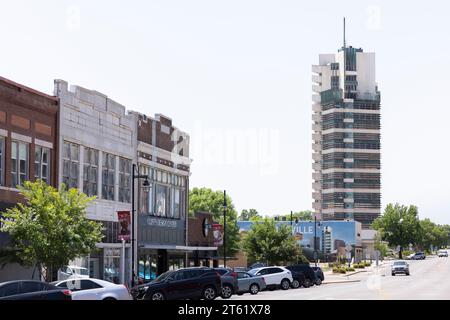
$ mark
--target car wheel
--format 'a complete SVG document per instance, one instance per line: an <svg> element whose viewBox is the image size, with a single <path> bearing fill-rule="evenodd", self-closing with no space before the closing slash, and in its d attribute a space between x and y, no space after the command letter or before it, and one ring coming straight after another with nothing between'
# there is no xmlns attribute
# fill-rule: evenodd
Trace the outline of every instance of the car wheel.
<svg viewBox="0 0 450 320"><path fill-rule="evenodd" d="M222 291L222 298L227 299L228 299L232 296L233 292L231 285L225 284L224 286L223 284Z"/></svg>
<svg viewBox="0 0 450 320"><path fill-rule="evenodd" d="M307 278L306 277L304 284L302 285L306 288L309 288L312 284L311 280Z"/></svg>
<svg viewBox="0 0 450 320"><path fill-rule="evenodd" d="M281 282L281 289L286 290L288 290L290 286L290 281L287 279L283 279Z"/></svg>
<svg viewBox="0 0 450 320"><path fill-rule="evenodd" d="M410 275L409 271L407 274L406 272L406 276L409 276Z"/></svg>
<svg viewBox="0 0 450 320"><path fill-rule="evenodd" d="M102 300L104 301L115 301L118 300L112 297L107 297Z"/></svg>
<svg viewBox="0 0 450 320"><path fill-rule="evenodd" d="M208 300L214 300L216 297L216 289L211 286L205 288L202 295L203 299Z"/></svg>
<svg viewBox="0 0 450 320"><path fill-rule="evenodd" d="M319 286L320 285L322 284L322 281L319 277L317 280L316 278L316 283L315 284Z"/></svg>
<svg viewBox="0 0 450 320"><path fill-rule="evenodd" d="M300 282L296 279L294 279L291 285L292 287L292 288L296 289L300 287Z"/></svg>
<svg viewBox="0 0 450 320"><path fill-rule="evenodd" d="M164 294L162 292L156 291L158 292L154 292L151 296L151 300L165 300Z"/></svg>
<svg viewBox="0 0 450 320"><path fill-rule="evenodd" d="M254 295L258 294L260 289L259 288L258 284L254 284L256 283L252 284L249 288L249 292L253 295Z"/></svg>
<svg viewBox="0 0 450 320"><path fill-rule="evenodd" d="M392 276L395 276L395 273L392 273Z"/></svg>

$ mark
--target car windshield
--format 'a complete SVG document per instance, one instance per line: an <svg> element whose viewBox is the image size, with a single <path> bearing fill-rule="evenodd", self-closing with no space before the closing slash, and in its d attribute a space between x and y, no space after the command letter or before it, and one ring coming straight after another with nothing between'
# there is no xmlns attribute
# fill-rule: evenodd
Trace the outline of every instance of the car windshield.
<svg viewBox="0 0 450 320"><path fill-rule="evenodd" d="M393 263L395 264L393 265L406 265L406 262L402 261L398 261Z"/></svg>
<svg viewBox="0 0 450 320"><path fill-rule="evenodd" d="M164 273L157 277L153 282L162 282L164 281L171 276L174 272L175 271L168 271Z"/></svg>

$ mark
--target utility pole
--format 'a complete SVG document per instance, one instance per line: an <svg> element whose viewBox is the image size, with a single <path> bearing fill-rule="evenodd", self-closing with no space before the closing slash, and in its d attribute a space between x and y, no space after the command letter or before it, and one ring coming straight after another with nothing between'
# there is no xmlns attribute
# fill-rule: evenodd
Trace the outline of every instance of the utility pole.
<svg viewBox="0 0 450 320"><path fill-rule="evenodd" d="M293 212L291 209L290 220L291 224L291 228L292 230L293 220Z"/></svg>
<svg viewBox="0 0 450 320"><path fill-rule="evenodd" d="M226 269L226 213L227 209L226 196L226 190L224 190L224 194L223 211L224 225L223 232L224 230L223 239L223 248L224 262L224 266Z"/></svg>
<svg viewBox="0 0 450 320"><path fill-rule="evenodd" d="M317 268L317 240L316 223L317 217L318 216L314 215L314 253L315 265Z"/></svg>

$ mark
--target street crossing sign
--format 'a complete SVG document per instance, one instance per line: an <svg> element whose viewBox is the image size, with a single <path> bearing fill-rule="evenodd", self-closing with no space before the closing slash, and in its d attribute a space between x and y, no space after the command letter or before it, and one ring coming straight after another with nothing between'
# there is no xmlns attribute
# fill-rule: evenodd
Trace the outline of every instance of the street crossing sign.
<svg viewBox="0 0 450 320"><path fill-rule="evenodd" d="M347 245L345 248L345 249L347 252L351 252L353 248L351 245Z"/></svg>

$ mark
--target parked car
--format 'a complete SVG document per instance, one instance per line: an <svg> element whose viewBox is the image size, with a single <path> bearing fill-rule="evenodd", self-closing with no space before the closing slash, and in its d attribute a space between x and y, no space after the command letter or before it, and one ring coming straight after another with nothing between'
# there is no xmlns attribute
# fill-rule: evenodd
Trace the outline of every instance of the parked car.
<svg viewBox="0 0 450 320"><path fill-rule="evenodd" d="M301 286L305 286L306 277L305 276L303 272L301 272L291 271L293 279L292 283L291 284L291 288L296 289L300 287Z"/></svg>
<svg viewBox="0 0 450 320"><path fill-rule="evenodd" d="M221 275L222 285L222 290L221 297L225 299L227 299L238 292L238 274L231 269L229 268L215 268L213 269Z"/></svg>
<svg viewBox="0 0 450 320"><path fill-rule="evenodd" d="M413 255L412 255L410 259L413 260L422 260L426 258L425 254L422 252L418 252L416 253Z"/></svg>
<svg viewBox="0 0 450 320"><path fill-rule="evenodd" d="M249 293L253 295L258 294L260 290L261 291L262 291L266 289L266 283L264 277L260 276L256 276L251 274L247 272L238 271L237 274L238 285L238 289L237 294Z"/></svg>
<svg viewBox="0 0 450 320"><path fill-rule="evenodd" d="M303 286L307 288L314 285L314 284L319 285L322 283L321 279L316 276L316 274L312 268L308 265L292 265L294 266L290 266L286 267L288 270L303 273L305 276L305 281L303 285Z"/></svg>
<svg viewBox="0 0 450 320"><path fill-rule="evenodd" d="M39 281L23 280L16 281L12 281L0 283L0 300L71 300L72 298L70 290L64 289L59 288L51 284Z"/></svg>
<svg viewBox="0 0 450 320"><path fill-rule="evenodd" d="M75 266L65 266L61 268L60 268L57 273L57 279L60 281L68 279L81 278L89 278L89 271L87 268Z"/></svg>
<svg viewBox="0 0 450 320"><path fill-rule="evenodd" d="M448 257L448 252L445 250L439 250L438 253L438 257Z"/></svg>
<svg viewBox="0 0 450 320"><path fill-rule="evenodd" d="M311 267L315 273L317 278L319 278L321 281L322 283L324 280L324 274L321 268L319 267Z"/></svg>
<svg viewBox="0 0 450 320"><path fill-rule="evenodd" d="M392 276L394 276L399 273L404 274L408 276L410 275L409 266L409 264L405 261L395 261L392 266L391 268L391 272Z"/></svg>
<svg viewBox="0 0 450 320"><path fill-rule="evenodd" d="M272 267L265 267L252 269L248 273L254 276L263 276L266 283L266 287L269 289L276 289L280 288L284 290L289 289L291 284L293 281L292 273L287 268L274 266Z"/></svg>
<svg viewBox="0 0 450 320"><path fill-rule="evenodd" d="M131 289L131 293L134 299L155 300L197 299L214 300L222 291L222 282L220 274L211 268L205 267L195 267L193 268L185 268L172 271L168 271L160 275L153 281L149 283L137 286Z"/></svg>
<svg viewBox="0 0 450 320"><path fill-rule="evenodd" d="M88 278L90 279L67 279L67 280L52 282L57 288L68 289L72 292L72 300L133 300L126 286L120 284L116 284L106 281L98 279Z"/></svg>

